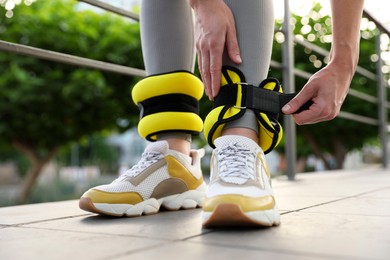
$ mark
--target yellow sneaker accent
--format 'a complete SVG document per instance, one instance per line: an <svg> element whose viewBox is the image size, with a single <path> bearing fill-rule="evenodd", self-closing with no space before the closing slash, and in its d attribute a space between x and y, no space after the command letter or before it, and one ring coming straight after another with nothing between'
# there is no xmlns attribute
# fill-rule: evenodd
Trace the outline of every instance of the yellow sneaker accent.
<svg viewBox="0 0 390 260"><path fill-rule="evenodd" d="M174 157L169 155L169 156L164 157L167 162L169 175L173 177L178 178L184 181L188 188L189 189L195 189L199 187L204 181L202 176L201 175L199 179L197 178L175 158Z"/></svg>
<svg viewBox="0 0 390 260"><path fill-rule="evenodd" d="M143 201L143 199L138 193L134 192L117 192L115 193L107 192L95 189L90 189L81 196L83 197L87 197L91 199L94 203L100 203L121 204L129 204L133 205L139 203Z"/></svg>

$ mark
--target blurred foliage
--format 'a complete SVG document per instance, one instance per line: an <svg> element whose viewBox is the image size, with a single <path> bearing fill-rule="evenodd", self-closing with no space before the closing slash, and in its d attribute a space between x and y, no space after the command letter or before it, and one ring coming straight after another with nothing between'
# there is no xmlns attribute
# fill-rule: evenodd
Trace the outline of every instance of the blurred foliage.
<svg viewBox="0 0 390 260"><path fill-rule="evenodd" d="M17 141L37 152L44 153L52 149L104 129L114 129L125 130L135 125L138 119L138 108L132 103L129 95L131 87L139 78L71 66L11 53L1 53L0 60L0 127L1 143L10 143ZM63 1L38 1L30 6L21 5L16 7L15 14L12 19L5 18L4 10L0 8L0 39L7 41L103 61L139 68L143 67L138 24L114 15L87 10L77 11L77 1ZM118 124L118 119L129 124Z"/></svg>
<svg viewBox="0 0 390 260"><path fill-rule="evenodd" d="M14 163L20 176L23 177L25 174L29 166L29 163L26 157L20 152L14 149L13 148L10 144L5 144L7 143L0 142L0 163L5 162L5 163L10 162Z"/></svg>
<svg viewBox="0 0 390 260"><path fill-rule="evenodd" d="M118 166L119 151L117 148L107 143L107 134L97 133L83 138L77 143L73 143L63 146L59 151L56 157L56 161L59 165L66 166L70 165L75 166L88 166L93 165L99 167L102 174L117 174L118 169L119 165ZM75 162L72 162L72 155L73 149L77 149L78 161L78 165L74 165Z"/></svg>

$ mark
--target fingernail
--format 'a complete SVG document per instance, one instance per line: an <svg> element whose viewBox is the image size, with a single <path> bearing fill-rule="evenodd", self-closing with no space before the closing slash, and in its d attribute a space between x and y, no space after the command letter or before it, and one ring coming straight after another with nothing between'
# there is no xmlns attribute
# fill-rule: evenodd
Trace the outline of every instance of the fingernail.
<svg viewBox="0 0 390 260"><path fill-rule="evenodd" d="M242 60L240 55L237 55L236 57L238 62L241 63L242 63Z"/></svg>
<svg viewBox="0 0 390 260"><path fill-rule="evenodd" d="M287 104L282 108L282 112L287 113L288 113L291 108L292 107L288 104Z"/></svg>

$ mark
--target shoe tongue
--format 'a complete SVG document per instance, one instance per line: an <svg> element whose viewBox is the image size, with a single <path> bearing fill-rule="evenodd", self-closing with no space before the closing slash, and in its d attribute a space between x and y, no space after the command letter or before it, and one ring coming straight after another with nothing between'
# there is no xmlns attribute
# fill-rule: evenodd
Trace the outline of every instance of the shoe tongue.
<svg viewBox="0 0 390 260"><path fill-rule="evenodd" d="M217 147L222 147L228 145L232 143L237 143L241 146L245 148L247 148L253 151L254 151L257 149L261 149L256 142L246 137L235 135L227 135L217 138L214 142L214 143L216 146Z"/></svg>
<svg viewBox="0 0 390 260"><path fill-rule="evenodd" d="M164 155L168 153L169 147L168 143L165 141L155 141L157 142L150 143L146 148L144 152L146 153L151 152L159 152Z"/></svg>
<svg viewBox="0 0 390 260"><path fill-rule="evenodd" d="M234 144L235 147L240 148L248 149L252 152L257 153L261 148L257 144L257 143L250 139L246 137L234 135L227 135L217 138L214 142L217 148L224 150L230 145ZM248 173L248 177L244 174L240 176L234 173L234 167L232 164L232 168L224 170L231 171L233 174L220 175L220 178L224 181L228 183L239 184L243 184L250 179L249 175L254 175L253 169L250 169L243 166L244 173Z"/></svg>

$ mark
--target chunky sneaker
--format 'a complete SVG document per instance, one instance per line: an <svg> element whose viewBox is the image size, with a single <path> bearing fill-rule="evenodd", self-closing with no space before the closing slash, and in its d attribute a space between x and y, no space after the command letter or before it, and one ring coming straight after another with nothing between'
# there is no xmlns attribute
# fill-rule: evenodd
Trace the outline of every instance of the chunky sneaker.
<svg viewBox="0 0 390 260"><path fill-rule="evenodd" d="M81 196L79 203L80 208L87 211L100 214L116 216L139 216L143 214L150 214L157 213L161 206L169 210L187 209L201 207L206 188L202 175L200 164L200 160L204 155L204 149L190 151L192 162L182 154L176 151L170 150L166 141L159 141L150 144L145 150L140 161L125 173L110 184L98 186L90 189Z"/></svg>
<svg viewBox="0 0 390 260"><path fill-rule="evenodd" d="M211 160L211 165L210 182L203 205L203 224L205 227L222 226L271 226L280 224L280 216L279 211L275 203L273 192L271 187L270 174L268 170L263 152L256 142L248 138L233 135L219 137L215 141L216 148L213 152Z"/></svg>

